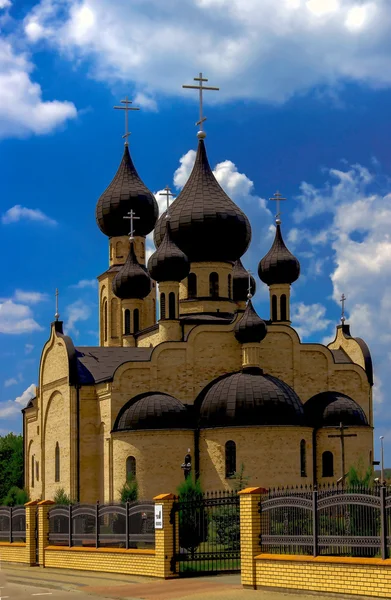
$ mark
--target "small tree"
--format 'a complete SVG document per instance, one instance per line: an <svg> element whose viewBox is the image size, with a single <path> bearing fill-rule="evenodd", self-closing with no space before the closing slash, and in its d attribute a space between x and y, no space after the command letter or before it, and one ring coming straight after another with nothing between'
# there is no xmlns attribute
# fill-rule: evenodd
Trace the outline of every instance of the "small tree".
<svg viewBox="0 0 391 600"><path fill-rule="evenodd" d="M245 470L245 467L243 463L241 463L240 467L238 472L228 478L232 481L233 481L233 490L237 492L238 492L247 487L250 479L250 476L244 474Z"/></svg>
<svg viewBox="0 0 391 600"><path fill-rule="evenodd" d="M21 506L29 501L28 493L24 489L20 489L18 486L14 486L9 489L7 496L3 500L3 506Z"/></svg>
<svg viewBox="0 0 391 600"><path fill-rule="evenodd" d="M348 487L354 487L371 488L373 481L373 470L372 466L368 466L365 471L362 459L360 459L357 466L352 465L348 471L347 480Z"/></svg>
<svg viewBox="0 0 391 600"><path fill-rule="evenodd" d="M208 524L208 520L203 507L203 494L199 478L195 481L190 474L177 488L179 499L179 541L180 547L188 550L193 559L197 548L201 543L207 539Z"/></svg>
<svg viewBox="0 0 391 600"><path fill-rule="evenodd" d="M72 501L69 495L67 495L64 488L58 488L55 493L54 500L55 504L62 505L68 505L72 504Z"/></svg>
<svg viewBox="0 0 391 600"><path fill-rule="evenodd" d="M135 477L131 474L129 474L126 481L120 490L120 495L121 503L125 504L127 502L133 502L137 501L138 497L138 483Z"/></svg>

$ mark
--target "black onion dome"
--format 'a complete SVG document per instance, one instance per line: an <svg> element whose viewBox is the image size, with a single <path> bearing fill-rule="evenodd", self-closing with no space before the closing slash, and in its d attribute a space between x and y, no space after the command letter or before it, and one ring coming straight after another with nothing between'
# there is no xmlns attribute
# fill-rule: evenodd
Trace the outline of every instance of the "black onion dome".
<svg viewBox="0 0 391 600"><path fill-rule="evenodd" d="M233 267L233 300L237 302L240 301L247 301L248 289L249 285L248 278L249 273L244 267L240 259L238 259L235 263ZM250 274L250 279L251 295L254 296L256 289L256 283L254 277Z"/></svg>
<svg viewBox="0 0 391 600"><path fill-rule="evenodd" d="M125 299L143 299L150 293L152 284L150 277L145 268L138 263L133 244L131 240L130 245L129 253L125 263L119 271L113 280L112 285L113 292L118 298Z"/></svg>
<svg viewBox="0 0 391 600"><path fill-rule="evenodd" d="M191 174L186 184L181 192L170 207L170 217L171 233L173 241L187 256L191 262L204 261L234 261L244 254L249 245L251 238L251 226L246 216L221 188L214 176L209 164L203 139L200 139L195 163ZM165 232L165 212L157 222L154 233L154 239L156 247L160 246L163 240Z"/></svg>
<svg viewBox="0 0 391 600"><path fill-rule="evenodd" d="M270 250L260 262L258 268L258 273L261 280L268 285L285 283L290 284L297 280L300 274L300 264L296 257L289 251L284 242L281 233L280 224L277 224L275 238L272 246Z"/></svg>
<svg viewBox="0 0 391 600"><path fill-rule="evenodd" d="M129 235L130 227L129 219L124 219L131 209L139 219L134 220L134 236L145 236L153 230L159 213L157 203L153 194L145 185L140 178L131 159L128 146L126 145L121 163L113 180L98 200L96 207L96 221L101 231L109 237Z"/></svg>
<svg viewBox="0 0 391 600"><path fill-rule="evenodd" d="M170 221L166 218L166 231L162 242L158 249L152 254L148 262L148 270L152 278L157 282L170 281L180 282L189 274L190 268L190 264L186 255L174 243L171 238L170 227Z"/></svg>
<svg viewBox="0 0 391 600"><path fill-rule="evenodd" d="M367 418L362 408L350 397L342 393L331 391L327 391L318 394L310 398L304 405L304 409L308 423L314 427L329 426L339 426L341 422L345 426L368 426Z"/></svg>
<svg viewBox="0 0 391 600"><path fill-rule="evenodd" d="M241 343L259 343L265 338L267 331L266 323L259 317L254 308L250 299L249 299L244 313L240 320L235 324L235 338Z"/></svg>
<svg viewBox="0 0 391 600"><path fill-rule="evenodd" d="M291 387L282 381L269 375L264 375L261 369L260 368L245 369L241 372L232 374L217 381L207 392L202 402L200 410L200 427L214 427L260 425L305 425L303 406L300 399Z"/></svg>
<svg viewBox="0 0 391 600"><path fill-rule="evenodd" d="M113 431L139 430L152 429L178 429L189 428L188 411L184 404L177 399L169 395L162 393L149 393L138 399L132 399L125 404L119 412L114 425Z"/></svg>

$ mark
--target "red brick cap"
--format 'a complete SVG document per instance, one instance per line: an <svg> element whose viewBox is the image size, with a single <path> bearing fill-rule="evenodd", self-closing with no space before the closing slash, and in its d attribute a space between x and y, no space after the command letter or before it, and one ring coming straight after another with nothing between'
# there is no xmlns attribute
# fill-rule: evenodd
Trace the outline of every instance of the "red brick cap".
<svg viewBox="0 0 391 600"><path fill-rule="evenodd" d="M238 495L251 494L263 494L268 492L268 490L264 488L260 487L248 487L250 488L246 488L238 492L240 494Z"/></svg>
<svg viewBox="0 0 391 600"><path fill-rule="evenodd" d="M55 504L55 502L51 500L43 500L39 502L38 501L38 506L42 506L53 505Z"/></svg>
<svg viewBox="0 0 391 600"><path fill-rule="evenodd" d="M25 507L34 506L38 504L38 501L36 500L32 500L34 501L30 501L24 504Z"/></svg>

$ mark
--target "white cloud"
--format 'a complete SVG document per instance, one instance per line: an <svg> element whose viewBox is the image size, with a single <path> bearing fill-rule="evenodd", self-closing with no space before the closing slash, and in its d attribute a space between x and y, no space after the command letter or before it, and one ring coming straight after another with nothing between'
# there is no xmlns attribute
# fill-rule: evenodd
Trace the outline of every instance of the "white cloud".
<svg viewBox="0 0 391 600"><path fill-rule="evenodd" d="M77 116L77 110L72 102L53 100L47 101L42 100L42 90L40 85L32 81L30 75L34 67L25 54L18 53L13 47L10 41L0 36L0 138L12 136L23 137L32 134L46 134L52 131L67 121Z"/></svg>
<svg viewBox="0 0 391 600"><path fill-rule="evenodd" d="M77 337L79 335L79 331L76 327L76 323L81 322L88 320L91 314L91 310L89 306L81 300L77 300L77 301L68 306L66 309L67 320L64 326L67 334L72 333Z"/></svg>
<svg viewBox="0 0 391 600"><path fill-rule="evenodd" d="M297 303L292 303L291 312L292 325L302 339L308 337L314 333L320 332L326 330L332 322L326 318L326 307L319 303L308 305L302 302Z"/></svg>
<svg viewBox="0 0 391 600"><path fill-rule="evenodd" d="M28 292L20 290L16 290L14 296L15 301L30 304L36 304L40 302L48 300L48 296L46 293L36 292Z"/></svg>
<svg viewBox="0 0 391 600"><path fill-rule="evenodd" d="M18 384L18 380L14 378L10 378L10 379L5 380L4 385L4 387L9 387L13 385Z"/></svg>
<svg viewBox="0 0 391 600"><path fill-rule="evenodd" d="M184 95L196 101L197 95L181 88L198 72L201 64L211 84L220 86L221 92L208 95L208 102L218 102L235 98L251 98L276 103L317 87L334 87L341 81L362 82L376 87L391 84L391 57L389 32L391 21L389 0L364 1L358 0L226 0L168 0L148 0L124 3L120 0L41 0L25 18L25 33L32 43L46 41L74 64L79 60L87 60L92 77L107 83L132 81L137 95L154 109L154 94Z"/></svg>
<svg viewBox="0 0 391 600"><path fill-rule="evenodd" d="M27 343L25 345L25 354L30 354L33 350L34 349L34 345Z"/></svg>
<svg viewBox="0 0 391 600"><path fill-rule="evenodd" d="M179 159L180 165L176 170L173 178L174 184L177 189L182 189L189 177L193 167L195 160L196 156L196 152L194 150L190 150Z"/></svg>
<svg viewBox="0 0 391 600"><path fill-rule="evenodd" d="M24 207L20 205L16 205L6 211L2 216L2 224L9 224L18 222L24 220L39 222L52 226L57 225L57 222L46 215L39 209L32 209ZM0 116L0 122L1 120L1 114ZM1 74L0 77L1 80ZM0 126L1 129L1 123Z"/></svg>
<svg viewBox="0 0 391 600"><path fill-rule="evenodd" d="M148 110L152 112L157 112L158 109L156 99L144 93L140 92L138 92L135 97L134 104L138 105L142 108L146 110Z"/></svg>
<svg viewBox="0 0 391 600"><path fill-rule="evenodd" d="M12 4L10 0L0 0L0 9L2 9L9 8Z"/></svg>
<svg viewBox="0 0 391 600"><path fill-rule="evenodd" d="M17 397L13 400L9 400L0 404L0 418L12 417L20 414L21 409L26 407L26 406L31 399L35 397L36 393L36 388L35 384L31 384L21 395Z"/></svg>
<svg viewBox="0 0 391 600"><path fill-rule="evenodd" d="M33 318L31 309L27 306L15 303L11 300L4 300L0 305L0 333L7 334L18 334L29 333L35 331L40 331L43 329Z"/></svg>
<svg viewBox="0 0 391 600"><path fill-rule="evenodd" d="M71 288L80 289L92 288L96 288L98 287L98 283L96 279L87 280L85 279L81 280L76 284L70 286Z"/></svg>

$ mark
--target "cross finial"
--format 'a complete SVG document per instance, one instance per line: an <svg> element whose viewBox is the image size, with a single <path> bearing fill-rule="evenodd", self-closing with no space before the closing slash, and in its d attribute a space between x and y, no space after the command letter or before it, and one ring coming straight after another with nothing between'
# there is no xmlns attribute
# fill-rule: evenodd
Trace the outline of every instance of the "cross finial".
<svg viewBox="0 0 391 600"><path fill-rule="evenodd" d="M342 304L342 306L341 321L343 325L346 319L345 316L345 302L347 298L346 298L344 294L342 294L340 301Z"/></svg>
<svg viewBox="0 0 391 600"><path fill-rule="evenodd" d="M191 89L195 89L199 90L199 120L195 124L200 126L200 130L197 134L198 139L205 139L206 135L203 129L203 124L206 119L203 115L203 91L206 90L218 91L220 89L217 87L203 86L203 82L207 82L209 80L203 77L202 73L199 73L199 77L194 78L194 81L198 81L200 83L197 85L182 85L182 88Z"/></svg>
<svg viewBox="0 0 391 600"><path fill-rule="evenodd" d="M127 138L130 136L128 118L128 114L130 110L137 111L141 109L136 107L131 107L132 101L128 100L128 96L126 96L125 99L120 101L120 103L126 105L124 106L114 106L114 109L123 110L125 111L125 134L121 137L125 138L125 144L127 147L128 143Z"/></svg>
<svg viewBox="0 0 391 600"><path fill-rule="evenodd" d="M282 197L282 196L278 190L269 200L274 201L276 202L277 206L277 213L275 216L276 224L281 224L280 214L280 202L282 201L286 201L286 198Z"/></svg>
<svg viewBox="0 0 391 600"><path fill-rule="evenodd" d="M131 220L130 221L130 226L129 239L131 242L134 238L134 232L135 234L134 225L134 220L140 219L141 218L134 215L137 213L135 213L132 208L127 214L129 216L125 216L122 218L127 219Z"/></svg>
<svg viewBox="0 0 391 600"><path fill-rule="evenodd" d="M249 269L248 271L248 292L247 296L248 300L251 300L252 296L251 289L251 277L252 273Z"/></svg>
<svg viewBox="0 0 391 600"><path fill-rule="evenodd" d="M174 196L171 192L171 190L169 186L167 185L162 192L159 192L159 195L166 196L167 209L166 210L166 219L170 219L169 211L170 201L170 197L174 197Z"/></svg>
<svg viewBox="0 0 391 600"><path fill-rule="evenodd" d="M56 305L55 320L58 321L60 316L58 310L58 299L59 293L57 288L56 287L55 297L56 301Z"/></svg>

